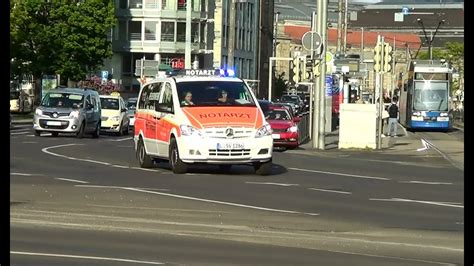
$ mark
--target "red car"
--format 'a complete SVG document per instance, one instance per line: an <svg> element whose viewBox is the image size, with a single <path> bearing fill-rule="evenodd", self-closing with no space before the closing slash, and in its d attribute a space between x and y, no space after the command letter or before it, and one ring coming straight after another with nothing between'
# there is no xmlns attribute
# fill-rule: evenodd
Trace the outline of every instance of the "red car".
<svg viewBox="0 0 474 266"><path fill-rule="evenodd" d="M274 146L276 147L295 148L299 146L298 139L298 129L297 124L300 120L300 117L293 117L286 107L271 107L266 111L265 116L267 121L270 125L273 131L272 135L274 142Z"/></svg>

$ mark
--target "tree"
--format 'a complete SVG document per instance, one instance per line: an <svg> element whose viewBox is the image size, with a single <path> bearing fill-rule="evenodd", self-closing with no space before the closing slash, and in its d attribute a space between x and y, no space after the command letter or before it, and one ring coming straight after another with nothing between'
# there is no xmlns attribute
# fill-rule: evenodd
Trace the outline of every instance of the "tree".
<svg viewBox="0 0 474 266"><path fill-rule="evenodd" d="M54 0L50 1L32 0L11 0L10 5L10 42L11 70L14 75L31 74L37 79L43 74L60 74L64 79L79 80L83 79L88 72L97 70L103 63L104 59L112 56L111 42L107 40L107 36L116 22L112 0Z"/></svg>
<svg viewBox="0 0 474 266"><path fill-rule="evenodd" d="M446 50L447 58L446 58L451 66L457 71L459 75L459 80L458 78L457 82L453 83L452 90L450 91L454 92L459 89L464 89L464 43L456 42L447 42L445 46Z"/></svg>
<svg viewBox="0 0 474 266"><path fill-rule="evenodd" d="M433 60L445 59L446 58L446 54L445 49L443 49L433 48L432 52L433 56ZM425 60L430 59L430 56L428 51L420 51L419 56L418 54L418 59L422 59Z"/></svg>

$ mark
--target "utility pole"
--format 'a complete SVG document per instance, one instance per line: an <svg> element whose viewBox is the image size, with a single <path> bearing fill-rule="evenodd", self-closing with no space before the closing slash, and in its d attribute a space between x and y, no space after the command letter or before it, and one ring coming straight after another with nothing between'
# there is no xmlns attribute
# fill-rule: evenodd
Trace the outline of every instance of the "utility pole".
<svg viewBox="0 0 474 266"><path fill-rule="evenodd" d="M361 58L360 56L362 63L364 59L364 27L361 27Z"/></svg>
<svg viewBox="0 0 474 266"><path fill-rule="evenodd" d="M191 4L193 1L188 0L186 4L186 30L185 35L186 33L185 40L185 68L187 69L191 69L191 49L192 51L191 44L191 26L192 6Z"/></svg>
<svg viewBox="0 0 474 266"><path fill-rule="evenodd" d="M233 68L234 66L234 59L235 39L235 26L236 18L235 20L236 14L236 9L235 4L236 6L235 0L230 0L230 4L229 25L229 29L228 36L229 40L228 47L227 64L229 68Z"/></svg>
<svg viewBox="0 0 474 266"><path fill-rule="evenodd" d="M338 17L337 36L337 43L336 52L337 54L340 53L341 49L342 29L342 24L343 16L342 18L343 10L343 1L345 0L339 0L338 3Z"/></svg>
<svg viewBox="0 0 474 266"><path fill-rule="evenodd" d="M347 37L348 19L348 0L345 0L344 17L344 31L343 54L346 54L347 50Z"/></svg>
<svg viewBox="0 0 474 266"><path fill-rule="evenodd" d="M313 148L325 149L325 117L326 95L325 83L326 71L326 61L327 33L327 10L328 0L317 0L317 19L316 30L321 37L321 41L322 43L320 51L320 65L321 69L320 74L315 80L315 85L317 98L318 98L314 105L315 107L313 119L315 120L313 124L315 127L313 131ZM315 109L319 109L318 111Z"/></svg>

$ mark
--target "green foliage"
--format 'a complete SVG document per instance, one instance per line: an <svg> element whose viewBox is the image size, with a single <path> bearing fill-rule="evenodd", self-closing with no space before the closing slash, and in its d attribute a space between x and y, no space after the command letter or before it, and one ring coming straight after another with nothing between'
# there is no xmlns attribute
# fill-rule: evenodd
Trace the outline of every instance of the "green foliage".
<svg viewBox="0 0 474 266"><path fill-rule="evenodd" d="M444 49L433 48L432 55L433 53L433 60L445 59L446 57L446 53ZM430 56L428 51L420 51L419 55L418 56L419 59L430 59Z"/></svg>
<svg viewBox="0 0 474 266"><path fill-rule="evenodd" d="M85 1L75 0L56 0L47 2L39 0L12 0L10 4L10 50L12 62L11 71L16 75L23 73L38 76L42 74L61 74L62 77L74 80L80 80L90 71L98 69L103 63L103 59L112 57L111 42L107 40L107 36L116 22L112 0L89 0Z"/></svg>

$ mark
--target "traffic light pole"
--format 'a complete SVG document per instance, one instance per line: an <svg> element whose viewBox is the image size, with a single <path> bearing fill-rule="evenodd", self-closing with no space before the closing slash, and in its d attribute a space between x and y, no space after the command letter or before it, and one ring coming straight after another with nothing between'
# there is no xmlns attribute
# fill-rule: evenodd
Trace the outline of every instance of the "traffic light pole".
<svg viewBox="0 0 474 266"><path fill-rule="evenodd" d="M379 35L377 44L381 43L381 69L376 75L376 84L379 94L379 103L378 118L379 116L378 125L378 132L377 137L378 135L377 144L377 148L381 150L381 144L382 136L381 138L383 122L382 116L383 114L383 105L384 107L383 98L383 77L384 55L384 37Z"/></svg>

